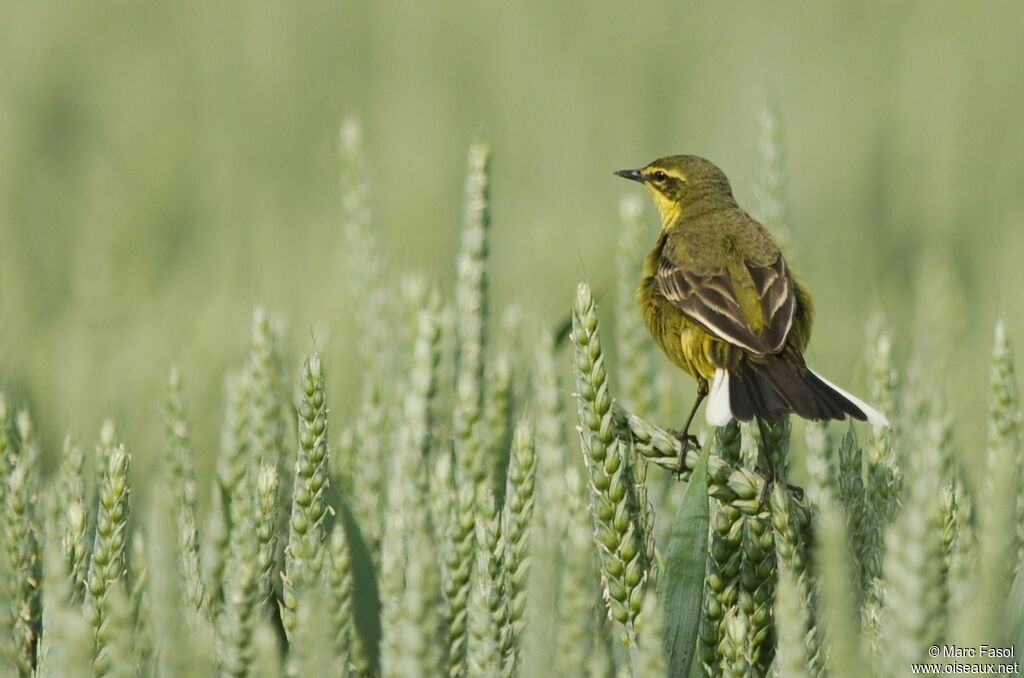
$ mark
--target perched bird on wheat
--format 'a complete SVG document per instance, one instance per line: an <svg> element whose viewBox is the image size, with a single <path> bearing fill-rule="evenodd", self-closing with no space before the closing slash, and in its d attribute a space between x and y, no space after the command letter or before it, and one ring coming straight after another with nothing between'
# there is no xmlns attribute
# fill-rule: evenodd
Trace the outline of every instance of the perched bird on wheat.
<svg viewBox="0 0 1024 678"><path fill-rule="evenodd" d="M803 355L810 339L813 311L811 296L767 229L738 206L725 173L708 160L696 156L678 155L656 160L643 168L616 172L619 176L642 183L653 196L662 220L662 230L655 246L646 259L637 298L649 332L670 360L697 380L698 396L679 435L685 447L697 443L688 430L701 403L707 398L706 419L711 426L723 426L733 418L746 422L755 417L765 421L777 421L790 412L810 420L837 420L847 416L887 427L887 419L878 411L808 368Z"/></svg>

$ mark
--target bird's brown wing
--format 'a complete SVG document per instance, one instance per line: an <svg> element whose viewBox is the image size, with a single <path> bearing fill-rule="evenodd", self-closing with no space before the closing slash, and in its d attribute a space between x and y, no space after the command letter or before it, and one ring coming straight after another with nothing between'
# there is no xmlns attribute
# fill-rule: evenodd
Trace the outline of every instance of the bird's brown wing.
<svg viewBox="0 0 1024 678"><path fill-rule="evenodd" d="M668 251L662 250L656 275L659 290L664 297L689 318L699 323L716 336L757 356L781 352L793 321L796 303L793 283L781 252L771 264L760 266L747 263L741 264L749 275L753 293L741 300L728 268L713 274L700 274L674 259Z"/></svg>

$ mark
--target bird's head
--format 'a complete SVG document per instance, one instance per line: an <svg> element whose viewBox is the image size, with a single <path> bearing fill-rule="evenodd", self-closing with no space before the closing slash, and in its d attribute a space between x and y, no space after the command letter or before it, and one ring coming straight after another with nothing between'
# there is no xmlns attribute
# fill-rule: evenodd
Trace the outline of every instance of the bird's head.
<svg viewBox="0 0 1024 678"><path fill-rule="evenodd" d="M643 183L653 197L659 210L664 228L671 226L684 213L735 205L729 181L723 172L711 162L699 156L677 155L658 159L639 169L616 171L617 176Z"/></svg>

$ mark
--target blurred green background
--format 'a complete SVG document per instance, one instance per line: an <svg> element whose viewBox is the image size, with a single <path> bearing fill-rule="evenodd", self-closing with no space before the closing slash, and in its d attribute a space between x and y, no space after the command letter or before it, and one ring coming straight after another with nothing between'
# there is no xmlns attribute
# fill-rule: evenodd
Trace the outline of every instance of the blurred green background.
<svg viewBox="0 0 1024 678"><path fill-rule="evenodd" d="M864 392L864 327L879 309L889 318L901 363L920 365L921 380L950 399L960 445L967 453L981 443L991 329L1000 312L1016 336L1023 336L1024 136L1021 131L1024 4L1017 2L654 2L600 3L531 1L361 2L182 2L3 0L0 9L0 369L3 387L34 408L50 458L68 428L91 447L103 416L113 415L143 470L159 449L165 374L173 361L183 370L202 470L216 449L225 373L245 357L251 308L260 303L285 321L285 345L293 373L314 334L334 357L330 401L336 421L351 419L358 377L345 349L353 340L339 218L337 139L340 121L352 113L362 119L377 227L394 277L418 271L451 288L467 145L480 134L494 147L492 280L497 309L513 303L525 312L527 334L564 319L578 278L588 278L611 311L620 197L636 190L610 174L673 152L705 154L727 170L740 203L753 210L758 115L770 103L781 113L793 259L815 295L819 311L809 359L833 379Z"/></svg>

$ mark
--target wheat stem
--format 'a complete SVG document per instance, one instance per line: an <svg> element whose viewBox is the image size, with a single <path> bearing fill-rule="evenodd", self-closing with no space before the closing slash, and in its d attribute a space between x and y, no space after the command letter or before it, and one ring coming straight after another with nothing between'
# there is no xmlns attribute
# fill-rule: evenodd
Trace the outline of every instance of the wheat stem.
<svg viewBox="0 0 1024 678"><path fill-rule="evenodd" d="M530 570L530 541L534 508L534 497L536 466L536 455L532 422L524 418L517 426L514 434L508 474L505 502L502 511L502 531L505 536L506 549L503 556L506 573L508 607L511 638L509 645L510 654L504 660L514 669L518 662L517 648L524 628L528 578Z"/></svg>
<svg viewBox="0 0 1024 678"><path fill-rule="evenodd" d="M298 405L298 453L295 465L288 543L285 549L285 570L282 582L281 615L283 625L289 638L297 623L296 614L298 602L297 589L310 589L321 573L326 555L325 543L326 533L323 523L327 510L325 495L329 484L328 473L329 456L325 378L318 352L313 347L304 364L300 386L301 393Z"/></svg>
<svg viewBox="0 0 1024 678"><path fill-rule="evenodd" d="M106 663L100 659L111 651L108 645L111 634L109 627L114 604L110 599L112 589L124 585L126 562L126 543L129 506L129 491L128 476L130 457L123 445L115 445L115 430L112 422L108 421L102 426L100 443L97 449L97 468L101 474L98 494L94 544L87 576L86 614L93 631L96 645L94 657L94 665L98 674Z"/></svg>
<svg viewBox="0 0 1024 678"><path fill-rule="evenodd" d="M469 155L464 222L460 251L457 264L456 302L459 355L455 405L453 415L457 468L462 469L476 488L483 488L488 466L485 457L485 442L480 438L484 433L478 429L482 416L482 381L484 374L484 354L486 343L486 324L488 316L487 281L488 234L490 218L489 209L489 149L479 144L471 147Z"/></svg>
<svg viewBox="0 0 1024 678"><path fill-rule="evenodd" d="M38 675L48 678L85 678L90 675L93 647L93 638L81 606L77 604L74 579L57 530L51 524L46 536L43 559L42 606L42 633L40 641Z"/></svg>
<svg viewBox="0 0 1024 678"><path fill-rule="evenodd" d="M816 599L814 584L807 565L806 543L807 527L805 521L807 517L797 510L797 503L789 490L781 482L772 485L770 499L771 515L775 536L776 555L780 570L786 571L795 585L800 605L801 620L797 628L801 629L806 651L806 671L811 676L823 675L824 656L821 647L820 633L815 621Z"/></svg>
<svg viewBox="0 0 1024 678"><path fill-rule="evenodd" d="M351 563L345 530L341 522L336 520L329 544L329 556L327 564L326 580L330 599L330 627L333 631L334 637L333 659L331 665L337 667L340 675L345 678L350 674L353 643L359 642L353 620Z"/></svg>
<svg viewBox="0 0 1024 678"><path fill-rule="evenodd" d="M164 412L166 458L171 471L169 480L174 492L170 508L177 519L178 556L181 562L180 570L184 580L184 593L187 604L196 613L203 613L205 605L205 588L201 571L198 534L195 519L196 487L182 385L178 369L172 369L169 379L169 393Z"/></svg>
<svg viewBox="0 0 1024 678"><path fill-rule="evenodd" d="M579 284L573 311L573 341L575 345L574 367L576 375L581 445L591 487L590 506L595 522L595 539L600 555L604 595L610 617L621 626L626 646L632 646L635 641L635 620L640 608L648 570L643 560L643 537L631 498L627 443L617 437L603 353L599 336L596 309L590 289L586 284Z"/></svg>
<svg viewBox="0 0 1024 678"><path fill-rule="evenodd" d="M0 438L4 438L10 461L6 456L3 463L10 463L6 485L3 535L5 543L5 553L12 578L0 585L9 585L10 622L7 627L14 636L11 659L21 676L31 675L36 662L37 645L39 641L41 557L38 535L40 530L38 503L39 496L40 452L33 425L27 411L21 410L16 416L17 445L13 444L6 411L0 412ZM0 403L0 408L6 409L6 403Z"/></svg>

